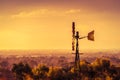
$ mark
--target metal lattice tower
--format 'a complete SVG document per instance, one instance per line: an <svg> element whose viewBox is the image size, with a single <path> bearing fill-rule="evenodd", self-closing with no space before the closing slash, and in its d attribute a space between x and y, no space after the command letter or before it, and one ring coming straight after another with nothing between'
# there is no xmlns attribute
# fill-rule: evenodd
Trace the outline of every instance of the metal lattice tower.
<svg viewBox="0 0 120 80"><path fill-rule="evenodd" d="M79 51L79 39L78 41L79 37L79 32L77 30L75 38L76 40L76 48L75 61L75 71L80 71L80 64L79 66L80 62Z"/></svg>

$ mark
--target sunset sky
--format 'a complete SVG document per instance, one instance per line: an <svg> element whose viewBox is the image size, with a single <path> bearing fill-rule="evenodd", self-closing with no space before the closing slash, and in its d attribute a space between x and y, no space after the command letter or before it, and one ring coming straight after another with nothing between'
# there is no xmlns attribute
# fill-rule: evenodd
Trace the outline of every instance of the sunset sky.
<svg viewBox="0 0 120 80"><path fill-rule="evenodd" d="M95 41L93 42L86 39L81 40L79 41L81 50L82 49L120 49L120 0L0 0L0 49L52 49L71 49L72 33L71 26L72 28L72 22L75 21L76 23L76 27L80 34L80 36L85 36L85 35L92 30L95 30Z"/></svg>

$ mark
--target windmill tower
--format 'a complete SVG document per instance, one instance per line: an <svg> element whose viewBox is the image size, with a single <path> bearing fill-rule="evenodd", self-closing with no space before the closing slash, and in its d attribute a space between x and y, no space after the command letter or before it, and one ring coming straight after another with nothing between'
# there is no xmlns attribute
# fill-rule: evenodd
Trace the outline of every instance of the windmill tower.
<svg viewBox="0 0 120 80"><path fill-rule="evenodd" d="M79 35L79 31L75 31L75 22L72 22L72 51L75 51L75 64L74 68L75 72L77 75L78 76L79 76L80 68L80 61L79 48L79 39L87 38L89 40L94 41L94 30L90 32L89 32L87 36L80 37ZM76 42L76 47L75 45ZM76 48L76 49L75 50L75 48Z"/></svg>

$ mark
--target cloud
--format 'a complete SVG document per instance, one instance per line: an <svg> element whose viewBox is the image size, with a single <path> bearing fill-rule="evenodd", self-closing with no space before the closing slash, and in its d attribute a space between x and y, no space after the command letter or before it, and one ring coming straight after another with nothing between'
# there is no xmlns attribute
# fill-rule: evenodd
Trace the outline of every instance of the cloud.
<svg viewBox="0 0 120 80"><path fill-rule="evenodd" d="M70 9L62 11L63 10L52 10L44 9L40 9L38 10L25 11L21 11L16 14L11 15L11 18L23 18L36 17L40 17L53 16L67 16L68 14L72 15L73 14L80 13L80 9Z"/></svg>
<svg viewBox="0 0 120 80"><path fill-rule="evenodd" d="M18 18L31 17L35 17L43 15L49 14L49 11L46 9L41 9L39 10L32 10L28 12L26 11L22 11L18 13L11 16L13 18Z"/></svg>
<svg viewBox="0 0 120 80"><path fill-rule="evenodd" d="M11 10L15 11L20 8L32 8L36 7L36 8L40 7L41 9L41 7L46 8L46 7L53 8L58 9L56 8L60 9L58 8L65 9L72 8L83 9L96 12L104 12L113 13L111 12L115 13L119 13L118 12L120 13L120 9L119 10L120 6L120 0L0 0L0 6L1 12L4 12L6 10L8 12L7 10L11 11Z"/></svg>
<svg viewBox="0 0 120 80"><path fill-rule="evenodd" d="M68 10L64 13L69 14L79 13L80 11L80 9L72 9Z"/></svg>

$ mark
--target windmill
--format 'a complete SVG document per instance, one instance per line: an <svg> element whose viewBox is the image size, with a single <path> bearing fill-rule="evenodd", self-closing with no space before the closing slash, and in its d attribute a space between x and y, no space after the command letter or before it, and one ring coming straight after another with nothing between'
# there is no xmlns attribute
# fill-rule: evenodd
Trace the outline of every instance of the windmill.
<svg viewBox="0 0 120 80"><path fill-rule="evenodd" d="M89 32L87 36L80 37L79 35L79 31L75 31L75 22L72 22L72 51L75 51L75 64L74 69L77 74L78 75L79 75L80 69L80 61L79 48L79 40L82 39L87 38L89 40L94 41L94 30L90 32ZM75 45L75 43L76 43L76 44ZM75 50L75 48L76 48L76 49Z"/></svg>

